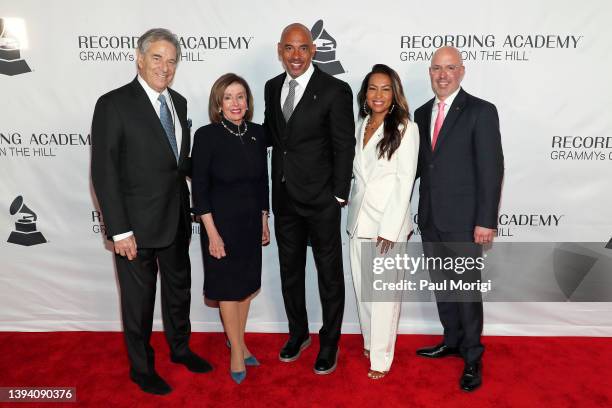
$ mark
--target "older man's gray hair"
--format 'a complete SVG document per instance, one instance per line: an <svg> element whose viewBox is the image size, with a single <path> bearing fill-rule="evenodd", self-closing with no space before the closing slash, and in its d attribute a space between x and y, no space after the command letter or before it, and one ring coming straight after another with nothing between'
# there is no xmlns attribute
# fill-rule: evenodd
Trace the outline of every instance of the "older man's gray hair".
<svg viewBox="0 0 612 408"><path fill-rule="evenodd" d="M140 36L137 43L137 49L140 54L145 54L149 47L152 42L163 40L167 41L173 44L176 50L177 57L177 61L180 60L181 52L181 46L177 36L170 31L166 29L162 28L154 28L150 29Z"/></svg>

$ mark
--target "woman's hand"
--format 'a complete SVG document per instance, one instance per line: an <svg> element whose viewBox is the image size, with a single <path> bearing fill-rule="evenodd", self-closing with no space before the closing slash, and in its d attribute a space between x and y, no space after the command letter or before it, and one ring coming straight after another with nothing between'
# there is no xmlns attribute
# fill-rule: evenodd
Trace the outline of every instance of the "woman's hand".
<svg viewBox="0 0 612 408"><path fill-rule="evenodd" d="M226 256L226 253L224 247L224 243L221 237L218 233L208 234L209 242L209 251L212 256L217 259L220 259Z"/></svg>
<svg viewBox="0 0 612 408"><path fill-rule="evenodd" d="M263 213L262 214L262 246L267 246L270 242L270 233L268 223L268 216L267 212Z"/></svg>
<svg viewBox="0 0 612 408"><path fill-rule="evenodd" d="M388 251L388 250L393 248L394 246L394 242L385 239L379 236L378 235L376 246L381 248L380 249L380 253L385 255Z"/></svg>
<svg viewBox="0 0 612 408"><path fill-rule="evenodd" d="M200 218L205 228L208 237L209 243L209 252L215 259L220 259L226 256L226 253L224 247L224 243L214 223L213 217L211 212L200 215Z"/></svg>

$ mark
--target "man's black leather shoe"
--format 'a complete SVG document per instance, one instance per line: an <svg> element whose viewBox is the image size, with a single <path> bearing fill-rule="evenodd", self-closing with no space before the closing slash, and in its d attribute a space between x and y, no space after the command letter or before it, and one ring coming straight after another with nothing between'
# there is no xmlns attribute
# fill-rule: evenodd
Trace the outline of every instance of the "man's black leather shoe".
<svg viewBox="0 0 612 408"><path fill-rule="evenodd" d="M481 362L473 364L466 364L460 381L460 385L461 389L469 392L474 390L481 386L482 383Z"/></svg>
<svg viewBox="0 0 612 408"><path fill-rule="evenodd" d="M182 364L189 370L196 373L204 373L212 371L212 366L208 362L197 355L190 350L186 354L179 356L171 355L171 360L173 363Z"/></svg>
<svg viewBox="0 0 612 408"><path fill-rule="evenodd" d="M337 346L322 346L319 352L314 366L314 370L315 374L323 375L332 373L336 369L339 350Z"/></svg>
<svg viewBox="0 0 612 408"><path fill-rule="evenodd" d="M155 372L153 374L147 375L138 374L130 370L130 379L139 386L141 390L147 393L158 395L165 395L171 392L172 388Z"/></svg>
<svg viewBox="0 0 612 408"><path fill-rule="evenodd" d="M311 344L311 339L309 335L305 337L290 337L281 350L279 356L280 361L285 362L292 362L298 359L302 351L306 348Z"/></svg>
<svg viewBox="0 0 612 408"><path fill-rule="evenodd" d="M416 354L423 357L432 358L440 358L448 356L460 356L459 348L446 346L446 345L442 343L432 347L422 348L417 350Z"/></svg>

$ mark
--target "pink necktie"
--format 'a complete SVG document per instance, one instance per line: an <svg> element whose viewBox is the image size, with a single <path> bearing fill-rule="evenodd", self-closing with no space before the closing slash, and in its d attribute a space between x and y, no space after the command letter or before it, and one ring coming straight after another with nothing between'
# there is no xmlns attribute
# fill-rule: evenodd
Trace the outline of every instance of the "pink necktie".
<svg viewBox="0 0 612 408"><path fill-rule="evenodd" d="M441 102L438 103L438 111L434 127L434 130L432 140L432 150L436 149L435 148L439 133L444 121L444 109L445 103L441 101Z"/></svg>

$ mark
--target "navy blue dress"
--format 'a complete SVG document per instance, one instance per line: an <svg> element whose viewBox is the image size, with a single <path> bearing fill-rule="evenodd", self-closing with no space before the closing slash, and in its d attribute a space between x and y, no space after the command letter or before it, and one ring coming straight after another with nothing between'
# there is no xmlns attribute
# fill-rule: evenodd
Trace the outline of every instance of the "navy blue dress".
<svg viewBox="0 0 612 408"><path fill-rule="evenodd" d="M231 133L220 123L207 125L197 130L194 136L194 143L192 151L192 163L193 167L192 184L195 214L199 215L211 213L216 227L225 245L226 258L216 259L210 255L208 238L203 224L200 235L203 255L204 273L204 295L210 300L241 300L257 291L261 285L262 253L262 210L269 210L269 196L266 140L262 126L247 121L248 130L241 138ZM226 126L236 132L239 127L228 121L224 121ZM244 124L240 129L244 131Z"/></svg>

